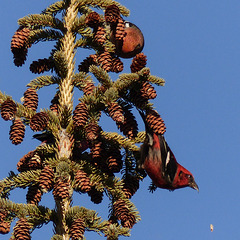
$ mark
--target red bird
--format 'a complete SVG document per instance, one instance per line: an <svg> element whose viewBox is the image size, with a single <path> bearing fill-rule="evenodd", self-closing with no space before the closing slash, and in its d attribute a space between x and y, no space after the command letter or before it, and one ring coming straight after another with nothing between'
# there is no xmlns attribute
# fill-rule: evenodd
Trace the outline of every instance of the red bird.
<svg viewBox="0 0 240 240"><path fill-rule="evenodd" d="M135 56L142 51L142 50L144 46L144 37L140 29L134 24L130 22L125 21L125 37L123 38L123 42L119 43L116 44L116 48L118 56L124 58L131 58Z"/></svg>
<svg viewBox="0 0 240 240"><path fill-rule="evenodd" d="M141 159L138 167L144 169L152 180L155 186L161 188L165 189L174 190L179 188L190 187L198 191L199 191L198 185L197 185L191 172L190 172L178 163L173 153L169 147L163 135L154 133L153 131L147 131L147 135L145 141L141 147Z"/></svg>

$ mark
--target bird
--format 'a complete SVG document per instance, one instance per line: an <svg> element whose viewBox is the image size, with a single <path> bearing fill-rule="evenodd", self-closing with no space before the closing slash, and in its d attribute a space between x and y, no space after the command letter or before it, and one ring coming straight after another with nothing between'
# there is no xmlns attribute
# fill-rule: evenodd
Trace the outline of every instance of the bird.
<svg viewBox="0 0 240 240"><path fill-rule="evenodd" d="M130 22L126 21L124 22L125 28L125 35L122 41L116 43L116 52L119 57L124 58L132 58L142 51L142 50L144 46L144 37L140 29L134 24Z"/></svg>
<svg viewBox="0 0 240 240"><path fill-rule="evenodd" d="M198 191L200 191L191 172L178 163L173 153L165 139L163 135L156 133L151 129L147 125L145 118L144 120L146 127L146 137L140 149L141 153L141 157L138 163L138 169L144 169L148 175L152 180L154 185L159 188L166 189L172 191L179 188L190 187ZM142 118L144 116L141 114Z"/></svg>

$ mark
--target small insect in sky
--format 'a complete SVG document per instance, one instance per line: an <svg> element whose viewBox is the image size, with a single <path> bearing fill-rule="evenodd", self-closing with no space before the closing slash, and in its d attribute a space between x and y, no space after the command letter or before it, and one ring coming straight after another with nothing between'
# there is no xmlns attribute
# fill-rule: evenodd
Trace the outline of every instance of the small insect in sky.
<svg viewBox="0 0 240 240"><path fill-rule="evenodd" d="M214 226L211 224L210 225L210 229L212 233L214 229Z"/></svg>

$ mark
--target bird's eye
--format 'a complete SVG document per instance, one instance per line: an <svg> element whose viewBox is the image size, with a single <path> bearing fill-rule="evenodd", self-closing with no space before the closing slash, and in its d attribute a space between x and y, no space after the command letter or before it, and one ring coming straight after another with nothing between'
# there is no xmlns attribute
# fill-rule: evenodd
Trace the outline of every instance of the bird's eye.
<svg viewBox="0 0 240 240"><path fill-rule="evenodd" d="M192 175L188 174L187 177L190 179L192 179Z"/></svg>

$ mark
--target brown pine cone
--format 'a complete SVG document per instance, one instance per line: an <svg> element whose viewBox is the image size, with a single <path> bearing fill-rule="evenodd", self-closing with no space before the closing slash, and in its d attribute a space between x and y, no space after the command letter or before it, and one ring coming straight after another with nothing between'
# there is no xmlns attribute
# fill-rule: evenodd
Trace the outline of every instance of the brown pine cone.
<svg viewBox="0 0 240 240"><path fill-rule="evenodd" d="M157 111L151 109L146 112L146 121L150 128L157 134L164 134L166 130L166 128L164 122L160 116Z"/></svg>
<svg viewBox="0 0 240 240"><path fill-rule="evenodd" d="M111 24L115 24L117 23L119 18L120 18L120 11L118 7L118 5L117 7L114 3L113 5L108 6L105 11L105 18L106 22Z"/></svg>
<svg viewBox="0 0 240 240"><path fill-rule="evenodd" d="M50 110L57 114L58 114L59 110L59 95L57 92L56 94L52 100L51 101Z"/></svg>
<svg viewBox="0 0 240 240"><path fill-rule="evenodd" d="M123 163L122 160L122 156L120 151L118 147L114 146L111 146L108 151L109 151L110 156L107 158L107 162L109 170L114 173L119 173L122 168Z"/></svg>
<svg viewBox="0 0 240 240"><path fill-rule="evenodd" d="M20 218L17 222L14 228L13 229L13 234L16 240L29 240L31 239L30 232L31 227L27 221L26 219L22 218Z"/></svg>
<svg viewBox="0 0 240 240"><path fill-rule="evenodd" d="M1 114L2 118L6 121L9 120L13 120L17 111L17 107L14 101L10 99L9 99L5 101L4 101L1 106Z"/></svg>
<svg viewBox="0 0 240 240"><path fill-rule="evenodd" d="M146 56L142 53L137 54L132 60L132 63L130 67L131 68L131 72L134 73L138 72L139 71L146 66L147 60Z"/></svg>
<svg viewBox="0 0 240 240"><path fill-rule="evenodd" d="M98 59L97 55L93 54L90 55L79 64L78 69L80 73L81 71L87 73L89 72L89 67L92 65L97 65L97 57Z"/></svg>
<svg viewBox="0 0 240 240"><path fill-rule="evenodd" d="M112 57L110 53L108 52L104 52L100 54L98 58L98 62L103 69L108 72L111 70L112 66Z"/></svg>
<svg viewBox="0 0 240 240"><path fill-rule="evenodd" d="M89 192L88 190L88 194L91 198L91 201L96 204L98 204L102 202L103 198L103 193L98 191L97 191L93 186Z"/></svg>
<svg viewBox="0 0 240 240"><path fill-rule="evenodd" d="M31 118L30 123L30 128L34 131L42 131L47 128L49 118L47 114L48 113L42 112L38 112L40 113L37 113Z"/></svg>
<svg viewBox="0 0 240 240"><path fill-rule="evenodd" d="M60 179L60 178L54 183L53 194L55 200L60 200L65 199L70 197L70 183L68 179Z"/></svg>
<svg viewBox="0 0 240 240"><path fill-rule="evenodd" d="M32 185L34 186L30 186L28 189L27 196L26 194L26 199L28 204L38 205L38 204L41 200L42 194L41 190L40 190L38 185Z"/></svg>
<svg viewBox="0 0 240 240"><path fill-rule="evenodd" d="M52 168L48 166L46 166L42 169L39 179L39 186L43 192L47 192L51 190L53 186L54 172Z"/></svg>
<svg viewBox="0 0 240 240"><path fill-rule="evenodd" d="M28 163L28 167L31 169L41 169L42 167L42 160L38 153L36 152L34 152L33 156L29 159Z"/></svg>
<svg viewBox="0 0 240 240"><path fill-rule="evenodd" d="M122 72L124 67L123 64L123 62L119 59L121 58L115 57L112 59L112 67L111 71L117 73Z"/></svg>
<svg viewBox="0 0 240 240"><path fill-rule="evenodd" d="M97 42L101 45L103 45L105 43L106 39L106 32L104 27L102 26L98 26L95 33L94 37Z"/></svg>
<svg viewBox="0 0 240 240"><path fill-rule="evenodd" d="M11 45L11 50L14 56L14 64L19 67L23 65L26 59L27 54L28 50L28 46L29 48L30 46L28 42L28 38L30 33L30 29L28 28L26 28L20 27L15 33L12 38Z"/></svg>
<svg viewBox="0 0 240 240"><path fill-rule="evenodd" d="M115 37L116 41L123 41L123 37L124 38L126 34L125 29L125 24L123 19L121 18L119 18L117 23Z"/></svg>
<svg viewBox="0 0 240 240"><path fill-rule="evenodd" d="M90 191L91 189L91 185L90 180L86 173L84 171L80 170L79 169L76 173L75 178L76 186L80 191L84 193Z"/></svg>
<svg viewBox="0 0 240 240"><path fill-rule="evenodd" d="M83 219L79 218L75 220L72 224L70 228L70 235L72 240L76 240L83 239L85 230L85 221L84 223Z"/></svg>
<svg viewBox="0 0 240 240"><path fill-rule="evenodd" d="M11 51L14 53L15 50L18 49L28 46L28 43L27 43L30 32L30 29L28 28L23 27L19 27L19 28L15 33L12 38L11 43Z"/></svg>
<svg viewBox="0 0 240 240"><path fill-rule="evenodd" d="M48 58L43 58L45 59L38 59L37 61L33 61L30 66L30 70L31 72L36 74L40 74L46 71L49 71L54 68L54 63L52 59Z"/></svg>
<svg viewBox="0 0 240 240"><path fill-rule="evenodd" d="M14 120L12 126L11 124L9 135L10 133L10 137L9 137L13 144L17 145L21 143L22 142L25 135L25 126L21 120L21 119L18 118Z"/></svg>
<svg viewBox="0 0 240 240"><path fill-rule="evenodd" d="M96 12L92 12L90 13L89 13L85 20L86 25L92 28L96 28L99 24L101 19L100 20L100 15Z"/></svg>
<svg viewBox="0 0 240 240"><path fill-rule="evenodd" d="M28 88L24 93L24 101L23 105L28 108L34 110L32 111L36 111L36 110L38 106L38 95L35 89L31 88Z"/></svg>
<svg viewBox="0 0 240 240"><path fill-rule="evenodd" d="M4 221L8 214L8 212L4 210L1 210L0 213L0 222L3 221Z"/></svg>
<svg viewBox="0 0 240 240"><path fill-rule="evenodd" d="M76 107L73 113L73 122L74 126L80 127L84 127L86 125L88 118L89 112L88 114L88 109L85 103L81 102L76 106Z"/></svg>
<svg viewBox="0 0 240 240"><path fill-rule="evenodd" d="M135 223L136 223L136 219L134 215L130 213L129 213L126 220L125 221L121 221L121 223L123 227L132 228Z"/></svg>
<svg viewBox="0 0 240 240"><path fill-rule="evenodd" d="M119 102L113 102L108 105L108 110L107 108L110 117L115 121L118 123L123 123L124 121L124 116L122 107L117 103Z"/></svg>
<svg viewBox="0 0 240 240"><path fill-rule="evenodd" d="M119 124L118 123L118 127L123 134L129 138L132 139L136 137L138 132L138 125L136 120L134 116L130 110L126 108L124 108L124 122Z"/></svg>
<svg viewBox="0 0 240 240"><path fill-rule="evenodd" d="M95 162L97 159L101 159L102 148L101 145L102 147L102 142L96 142L98 143L94 143L91 147L90 149L91 155Z"/></svg>
<svg viewBox="0 0 240 240"><path fill-rule="evenodd" d="M115 201L113 205L113 210L114 214L117 218L119 220L125 222L128 218L129 210L124 201L120 199L116 201Z"/></svg>
<svg viewBox="0 0 240 240"><path fill-rule="evenodd" d="M34 156L35 152L36 151L31 151L29 152L22 157L19 161L17 165L17 169L20 173L21 172L25 171L30 170L29 166L28 164L30 159Z"/></svg>
<svg viewBox="0 0 240 240"><path fill-rule="evenodd" d="M86 82L84 87L83 90L84 94L87 95L91 95L93 92L95 88L95 87L92 81L87 81L89 82Z"/></svg>
<svg viewBox="0 0 240 240"><path fill-rule="evenodd" d="M97 139L97 136L98 138L100 132L100 128L99 127L95 121L90 121L92 122L89 122L85 128L86 134L86 136L89 141L93 141L93 140Z"/></svg>
<svg viewBox="0 0 240 240"><path fill-rule="evenodd" d="M124 177L124 185L123 190L125 194L126 197L130 199L136 192L139 188L139 179L135 176L131 175L127 175L125 179Z"/></svg>
<svg viewBox="0 0 240 240"><path fill-rule="evenodd" d="M141 89L140 90L142 97L146 99L152 99L156 98L157 94L153 86L148 82L144 82Z"/></svg>
<svg viewBox="0 0 240 240"><path fill-rule="evenodd" d="M0 234L6 234L10 232L10 229L11 223L6 221L0 221Z"/></svg>

